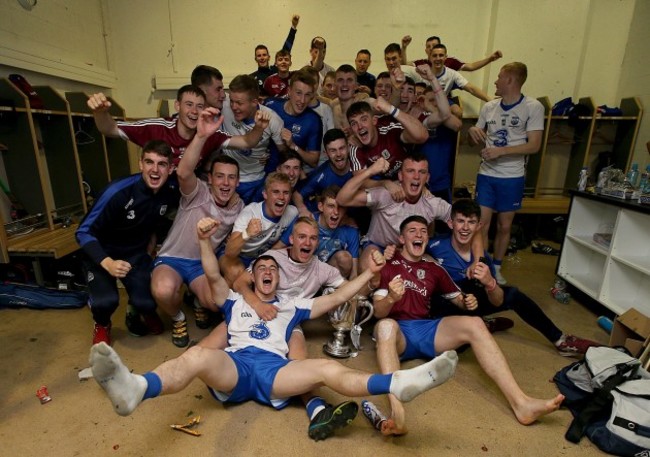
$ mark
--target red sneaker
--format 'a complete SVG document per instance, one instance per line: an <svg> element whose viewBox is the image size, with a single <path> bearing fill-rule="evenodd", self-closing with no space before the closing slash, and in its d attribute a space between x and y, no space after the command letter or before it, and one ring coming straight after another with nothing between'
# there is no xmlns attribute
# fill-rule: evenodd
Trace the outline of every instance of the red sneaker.
<svg viewBox="0 0 650 457"><path fill-rule="evenodd" d="M95 323L94 327L93 336L93 345L103 342L110 346L111 344L111 336L110 334L111 330L111 326L110 322L107 326L103 326L99 324Z"/></svg>

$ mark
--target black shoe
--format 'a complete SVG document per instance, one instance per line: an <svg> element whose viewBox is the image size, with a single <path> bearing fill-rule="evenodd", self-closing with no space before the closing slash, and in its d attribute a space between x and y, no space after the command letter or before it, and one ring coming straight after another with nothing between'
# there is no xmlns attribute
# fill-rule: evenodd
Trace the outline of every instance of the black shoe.
<svg viewBox="0 0 650 457"><path fill-rule="evenodd" d="M490 333L496 333L494 332L504 331L513 327L515 323L511 319L503 317L484 317L483 320L487 328Z"/></svg>
<svg viewBox="0 0 650 457"><path fill-rule="evenodd" d="M208 309L204 308L199 304L198 299L195 298L193 302L193 309L195 318L195 322L196 326L200 329L207 329L211 326L213 321L212 314Z"/></svg>
<svg viewBox="0 0 650 457"><path fill-rule="evenodd" d="M172 334L172 341L174 345L180 348L183 348L189 345L189 334L187 328L187 322L184 318L182 321L173 321Z"/></svg>
<svg viewBox="0 0 650 457"><path fill-rule="evenodd" d="M126 312L125 323L129 333L133 336L140 337L145 336L149 334L149 330L142 320L140 315L136 312Z"/></svg>
<svg viewBox="0 0 650 457"><path fill-rule="evenodd" d="M350 424L356 416L358 411L358 404L352 401L346 401L336 406L328 405L322 410L311 420L308 432L309 437L316 441L323 440L333 435L334 431Z"/></svg>
<svg viewBox="0 0 650 457"><path fill-rule="evenodd" d="M551 255L556 256L560 254L560 251L546 244L542 243L533 242L531 246L531 252L538 254Z"/></svg>

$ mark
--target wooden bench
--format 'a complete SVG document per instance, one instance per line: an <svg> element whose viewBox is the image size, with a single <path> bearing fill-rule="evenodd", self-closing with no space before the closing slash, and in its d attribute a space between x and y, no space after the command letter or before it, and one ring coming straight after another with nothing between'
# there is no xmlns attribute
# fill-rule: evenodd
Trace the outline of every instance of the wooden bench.
<svg viewBox="0 0 650 457"><path fill-rule="evenodd" d="M528 198L524 198L522 204L522 208L516 212L519 214L568 214L568 211L570 203L570 198L558 196L559 197L548 197Z"/></svg>
<svg viewBox="0 0 650 457"><path fill-rule="evenodd" d="M43 285L43 277L39 258L44 257L50 257L58 259L79 250L79 246L76 241L75 234L78 224L73 224L67 227L58 227L53 230L41 229L27 235L12 237L7 240L7 250L10 256L15 256L34 257L33 264L35 279L39 285Z"/></svg>

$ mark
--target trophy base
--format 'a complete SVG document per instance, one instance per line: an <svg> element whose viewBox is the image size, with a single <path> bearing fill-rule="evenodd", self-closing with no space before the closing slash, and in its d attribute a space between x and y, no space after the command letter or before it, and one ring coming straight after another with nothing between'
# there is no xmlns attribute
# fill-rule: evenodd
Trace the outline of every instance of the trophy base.
<svg viewBox="0 0 650 457"><path fill-rule="evenodd" d="M323 352L328 355L337 358L343 358L356 357L359 353L348 345L342 345L335 341L336 342L329 342L323 345Z"/></svg>

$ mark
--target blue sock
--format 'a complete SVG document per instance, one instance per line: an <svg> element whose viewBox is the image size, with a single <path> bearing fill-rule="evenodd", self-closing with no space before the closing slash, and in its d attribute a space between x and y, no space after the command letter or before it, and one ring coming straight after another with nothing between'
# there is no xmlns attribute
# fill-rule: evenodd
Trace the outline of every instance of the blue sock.
<svg viewBox="0 0 650 457"><path fill-rule="evenodd" d="M311 419L321 410L325 408L328 404L320 397L313 397L307 402L306 407L308 417Z"/></svg>
<svg viewBox="0 0 650 457"><path fill-rule="evenodd" d="M367 384L367 389L371 395L386 394L390 392L390 386L392 379L392 373L390 374L374 374L369 377Z"/></svg>
<svg viewBox="0 0 650 457"><path fill-rule="evenodd" d="M147 372L141 376L143 376L147 382L147 388L143 396L143 400L156 397L160 395L162 388L162 383L158 375L152 372Z"/></svg>
<svg viewBox="0 0 650 457"><path fill-rule="evenodd" d="M501 266L502 264L502 260L493 259L493 265L497 266Z"/></svg>

